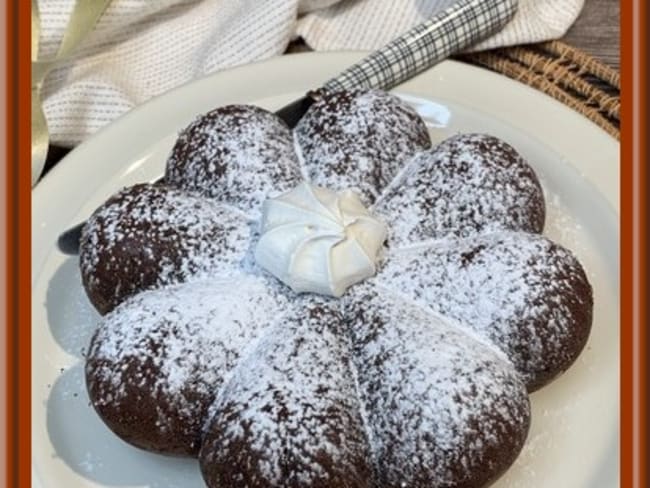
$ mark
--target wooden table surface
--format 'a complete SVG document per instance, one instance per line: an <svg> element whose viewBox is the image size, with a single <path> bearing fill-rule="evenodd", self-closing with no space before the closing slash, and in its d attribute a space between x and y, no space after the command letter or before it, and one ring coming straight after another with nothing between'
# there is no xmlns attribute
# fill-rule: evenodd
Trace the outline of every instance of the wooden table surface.
<svg viewBox="0 0 650 488"><path fill-rule="evenodd" d="M585 0L584 8L576 22L562 39L566 43L578 48L616 69L620 70L620 35L620 0Z"/></svg>

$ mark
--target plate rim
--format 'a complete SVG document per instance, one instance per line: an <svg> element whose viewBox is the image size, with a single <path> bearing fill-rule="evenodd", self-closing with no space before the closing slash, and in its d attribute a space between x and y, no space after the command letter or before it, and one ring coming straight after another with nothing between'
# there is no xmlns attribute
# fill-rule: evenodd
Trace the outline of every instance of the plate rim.
<svg viewBox="0 0 650 488"><path fill-rule="evenodd" d="M201 79L193 81L157 96L123 115L102 129L75 148L52 169L32 191L32 203L36 203L32 208L32 231L33 246L40 232L38 226L34 227L39 215L39 205L43 205L52 187L63 184L67 175L80 168L83 152L94 147L122 127L135 123L149 112L152 106L165 103L170 98L178 95L200 83L205 83L217 77L230 76L239 76L251 69L265 69L269 66L307 59L316 61L318 58L322 61L359 58L368 53L364 51L338 51L323 53L301 53L278 57L252 63L209 75ZM506 83L506 87L515 87L523 93L547 104L549 103L565 115L569 114L589 127L588 131L596 131L613 143L619 145L617 141L603 130L583 116L550 97L530 87L488 70L456 61L446 61L438 65L437 69L457 69L481 72L481 76L487 76L500 83ZM38 274L33 274L32 291L37 281L34 277L41 274L45 258L40 265L33 268L38 268ZM617 216L621 213L615 198L613 208ZM44 258L52 251L51 246L46 246ZM32 456L32 465L34 476L38 473ZM421 95L418 90L405 90L405 92ZM42 486L35 476L35 486ZM620 158L616 172L620 172ZM32 265L34 261L34 246L32 252ZM76 213L78 209L70 213Z"/></svg>
<svg viewBox="0 0 650 488"><path fill-rule="evenodd" d="M103 138L117 125L122 125L130 123L132 119L136 120L156 105L175 95L214 78L226 75L234 76L254 68L263 68L269 65L281 64L295 61L299 63L321 57L325 62L330 58L351 57L360 59L370 53L370 51L358 50L334 50L330 51L293 53L269 58L237 66L208 74L202 77L185 83L153 97L123 114L100 129L75 147L54 166L38 183L32 190L33 197L43 193L43 188L52 184L61 178L60 173L69 171L61 168L69 166L68 160L76 158L79 151L96 144L96 140ZM481 73L481 75L522 91L533 97L555 106L592 129L599 132L601 136L618 145L619 141L592 121L548 95L534 88L483 67L474 65L451 59L446 59L415 77L425 75L433 69L451 66ZM619 210L618 204L614 209ZM401 85L408 84L410 80Z"/></svg>

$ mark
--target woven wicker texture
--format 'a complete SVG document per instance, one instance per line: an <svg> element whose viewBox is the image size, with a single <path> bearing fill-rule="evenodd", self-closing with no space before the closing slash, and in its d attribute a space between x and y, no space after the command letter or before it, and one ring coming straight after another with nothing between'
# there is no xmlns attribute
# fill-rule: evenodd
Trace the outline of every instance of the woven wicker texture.
<svg viewBox="0 0 650 488"><path fill-rule="evenodd" d="M595 123L615 138L620 140L620 75L618 71L608 66L584 52L560 41L549 42L504 48L456 56L455 59L486 68L509 77L541 91L577 111ZM302 52L311 50L301 39L290 45L287 52Z"/></svg>
<svg viewBox="0 0 650 488"><path fill-rule="evenodd" d="M560 41L551 42L504 48L458 56L456 59L492 70L526 84L549 95L587 117L615 138L620 140L620 76L618 72L587 54ZM50 145L45 168L46 173L71 149ZM299 38L288 46L287 53L303 52L312 50Z"/></svg>
<svg viewBox="0 0 650 488"><path fill-rule="evenodd" d="M550 42L498 49L459 56L457 59L484 67L526 84L545 93L582 114L598 125L615 138L620 139L620 76L618 72L583 52L559 41Z"/></svg>

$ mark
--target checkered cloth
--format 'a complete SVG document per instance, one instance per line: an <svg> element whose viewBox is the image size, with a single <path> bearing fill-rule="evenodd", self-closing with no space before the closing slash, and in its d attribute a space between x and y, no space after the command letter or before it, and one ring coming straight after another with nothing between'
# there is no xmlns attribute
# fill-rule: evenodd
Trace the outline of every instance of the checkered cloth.
<svg viewBox="0 0 650 488"><path fill-rule="evenodd" d="M152 97L192 80L220 70L282 54L292 39L300 36L314 50L376 49L411 28L453 4L453 0L113 0L93 31L70 60L49 74L43 87L42 98L52 142L64 145L75 145L122 114ZM474 47L480 49L560 38L580 13L584 0L520 0L519 12L505 30ZM75 0L39 0L41 19L40 57L46 58L55 55Z"/></svg>

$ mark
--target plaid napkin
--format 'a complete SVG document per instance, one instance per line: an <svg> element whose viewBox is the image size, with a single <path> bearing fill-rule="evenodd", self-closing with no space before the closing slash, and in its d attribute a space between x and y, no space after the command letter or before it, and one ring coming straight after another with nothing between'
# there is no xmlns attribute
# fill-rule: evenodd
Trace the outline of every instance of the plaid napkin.
<svg viewBox="0 0 650 488"><path fill-rule="evenodd" d="M219 70L282 54L292 39L300 35L314 50L371 49L378 48L409 28L452 4L452 0L113 0L90 35L67 62L50 72L43 85L42 98L52 142L64 145L75 145L122 114L152 97L175 87ZM506 29L475 47L479 49L541 41L561 37L579 14L585 0L520 0L519 12ZM75 0L40 0L41 29L40 56L46 58L55 55Z"/></svg>

